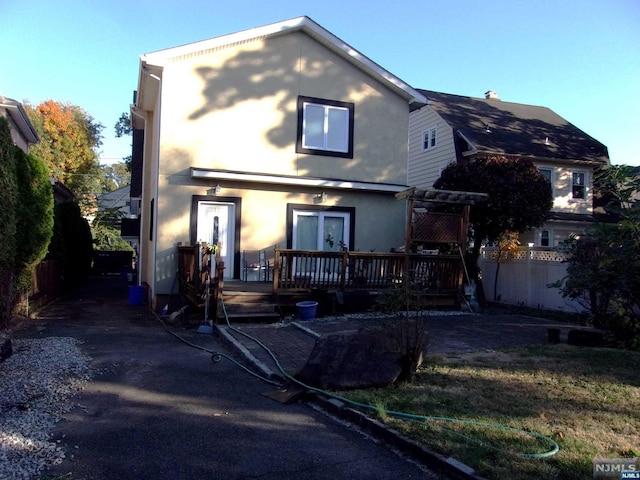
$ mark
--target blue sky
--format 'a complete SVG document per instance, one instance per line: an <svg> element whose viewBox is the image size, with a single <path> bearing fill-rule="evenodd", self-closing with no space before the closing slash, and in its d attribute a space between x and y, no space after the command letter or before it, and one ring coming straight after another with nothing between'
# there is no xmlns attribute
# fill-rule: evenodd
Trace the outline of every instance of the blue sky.
<svg viewBox="0 0 640 480"><path fill-rule="evenodd" d="M0 72L0 95L36 104L48 99L76 104L105 126L101 162L110 163L130 154L130 139L115 139L113 126L122 112L128 111L136 85L139 57L143 54L300 16L306 15L413 87L481 98L488 89L496 91L504 101L546 106L609 147L611 163L640 165L640 154L636 147L640 117L640 0L497 0L489 1L451 0L339 1L261 0L207 1L185 0L31 0L23 2L0 0L2 68Z"/></svg>

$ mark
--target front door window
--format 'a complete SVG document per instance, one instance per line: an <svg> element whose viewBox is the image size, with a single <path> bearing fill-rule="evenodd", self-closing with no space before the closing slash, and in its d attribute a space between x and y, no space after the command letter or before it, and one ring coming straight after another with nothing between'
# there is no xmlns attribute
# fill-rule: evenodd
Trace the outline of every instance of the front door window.
<svg viewBox="0 0 640 480"><path fill-rule="evenodd" d="M197 229L196 238L198 243L205 242L210 245L219 245L219 253L221 258L225 265L225 278L232 275L233 270L233 263L234 245L233 240L235 212L235 205L226 203L205 201L198 202L197 219Z"/></svg>

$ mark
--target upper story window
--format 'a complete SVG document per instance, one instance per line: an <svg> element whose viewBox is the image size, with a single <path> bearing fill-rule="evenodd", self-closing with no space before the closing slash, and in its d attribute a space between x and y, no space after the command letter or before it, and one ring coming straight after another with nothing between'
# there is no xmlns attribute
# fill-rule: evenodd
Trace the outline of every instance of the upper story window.
<svg viewBox="0 0 640 480"><path fill-rule="evenodd" d="M298 96L298 124L296 152L301 153L349 158L353 158L353 142L354 104L350 103L300 96Z"/></svg>
<svg viewBox="0 0 640 480"><path fill-rule="evenodd" d="M551 231L549 230L541 230L540 235L540 246L545 247L552 247L552 238Z"/></svg>
<svg viewBox="0 0 640 480"><path fill-rule="evenodd" d="M436 147L437 141L437 127L433 126L423 131L422 138L422 150L426 150L431 149Z"/></svg>
<svg viewBox="0 0 640 480"><path fill-rule="evenodd" d="M543 167L538 168L538 169L540 173L548 182L552 184L552 170L551 168Z"/></svg>
<svg viewBox="0 0 640 480"><path fill-rule="evenodd" d="M538 167L538 170L543 177L550 183L552 190L552 196L555 196L554 191L554 177L553 179L554 172L552 167Z"/></svg>
<svg viewBox="0 0 640 480"><path fill-rule="evenodd" d="M572 199L586 199L586 186L585 179L586 181L586 176L584 172L572 172Z"/></svg>

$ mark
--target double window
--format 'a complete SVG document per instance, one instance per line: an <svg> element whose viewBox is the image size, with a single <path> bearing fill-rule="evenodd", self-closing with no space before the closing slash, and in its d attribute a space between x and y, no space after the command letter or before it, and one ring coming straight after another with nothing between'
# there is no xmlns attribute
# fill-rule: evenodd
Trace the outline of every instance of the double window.
<svg viewBox="0 0 640 480"><path fill-rule="evenodd" d="M298 101L298 126L296 152L301 153L349 158L353 158L353 140L354 104L350 103L299 96Z"/></svg>
<svg viewBox="0 0 640 480"><path fill-rule="evenodd" d="M435 148L437 143L437 126L433 126L423 131L422 138L422 150L427 150Z"/></svg>

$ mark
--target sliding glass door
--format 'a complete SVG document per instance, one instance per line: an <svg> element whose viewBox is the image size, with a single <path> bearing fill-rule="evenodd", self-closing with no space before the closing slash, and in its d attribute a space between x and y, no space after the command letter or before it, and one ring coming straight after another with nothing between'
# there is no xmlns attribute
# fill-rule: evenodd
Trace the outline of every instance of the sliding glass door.
<svg viewBox="0 0 640 480"><path fill-rule="evenodd" d="M344 247L349 246L349 239L350 213L344 212L294 210L293 223L293 249L306 250L339 251Z"/></svg>

